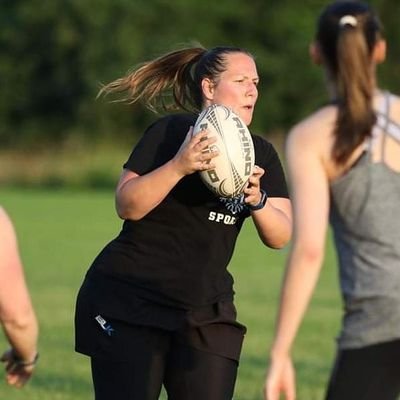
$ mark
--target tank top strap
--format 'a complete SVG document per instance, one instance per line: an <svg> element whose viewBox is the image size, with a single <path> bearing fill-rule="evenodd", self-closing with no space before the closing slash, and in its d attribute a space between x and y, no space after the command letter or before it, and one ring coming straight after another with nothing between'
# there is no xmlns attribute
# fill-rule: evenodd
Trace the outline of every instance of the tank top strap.
<svg viewBox="0 0 400 400"><path fill-rule="evenodd" d="M376 121L372 129L371 135L365 139L365 144L364 146L369 155L369 158L372 157L372 150L375 144L379 137L387 131L389 121L390 99L390 94L388 91L384 91L376 108L375 107Z"/></svg>
<svg viewBox="0 0 400 400"><path fill-rule="evenodd" d="M377 134L383 134L391 136L396 141L400 142L400 124L397 123L390 118L390 111L392 102L394 97L389 91L385 91L382 99L376 110L377 120L375 125L373 129L376 129Z"/></svg>
<svg viewBox="0 0 400 400"><path fill-rule="evenodd" d="M372 130L372 135L366 139L365 146L365 151L369 152L369 157L372 157L372 149L378 138L381 138L380 154L380 158L383 162L385 159L385 153L387 148L386 141L389 136L400 144L400 124L394 121L390 117L390 111L394 97L389 91L384 91L377 108L375 109L376 117L376 122Z"/></svg>
<svg viewBox="0 0 400 400"><path fill-rule="evenodd" d="M386 91L383 93L384 105L384 112L383 114L385 119L384 124L382 127L382 132L383 138L382 136L381 155L381 160L385 160L385 158L386 140L389 128L390 120L391 97L391 96L390 92Z"/></svg>
<svg viewBox="0 0 400 400"><path fill-rule="evenodd" d="M375 124L372 130L372 135L367 140L366 149L371 155L371 151L376 141L379 137L382 137L381 154L380 153L381 160L385 160L385 156L386 142L388 135L399 143L400 143L400 125L391 119L390 116L391 105L394 97L389 91L384 91L381 99L375 111L377 119Z"/></svg>

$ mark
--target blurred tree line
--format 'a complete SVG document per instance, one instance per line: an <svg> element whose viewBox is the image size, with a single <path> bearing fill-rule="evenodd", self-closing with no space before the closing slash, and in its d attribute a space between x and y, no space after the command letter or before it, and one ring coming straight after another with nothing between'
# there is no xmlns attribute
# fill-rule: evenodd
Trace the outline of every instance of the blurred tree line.
<svg viewBox="0 0 400 400"><path fill-rule="evenodd" d="M311 65L308 56L308 46L313 37L315 20L320 10L327 2L316 0L256 0L249 1L231 0L0 0L0 79L1 85L0 108L0 141L3 147L10 145L59 142L71 135L77 135L92 141L106 137L126 139L138 135L154 116L140 105L130 106L113 103L95 97L101 85L122 75L133 66L182 45L197 41L207 47L222 45L234 45L246 48L255 55L261 80L260 95L252 130L259 133L286 131L289 126L326 100L321 71ZM377 0L370 2L378 12L385 24L389 47L388 61L380 68L381 84L395 90L400 88L400 26L398 22L400 7L398 0Z"/></svg>

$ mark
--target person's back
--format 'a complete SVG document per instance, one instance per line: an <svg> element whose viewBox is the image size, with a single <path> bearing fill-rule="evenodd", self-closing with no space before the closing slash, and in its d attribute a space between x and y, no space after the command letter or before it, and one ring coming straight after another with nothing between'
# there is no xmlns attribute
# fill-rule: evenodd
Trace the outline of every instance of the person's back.
<svg viewBox="0 0 400 400"><path fill-rule="evenodd" d="M324 66L330 103L293 127L288 137L286 154L294 209L294 240L288 256L276 332L271 351L271 361L265 387L265 399L278 400L282 391L291 400L295 397L294 373L290 352L296 334L314 289L323 263L328 222L332 223L339 263L344 310L343 322L336 355L326 394L325 400L396 400L400 394L400 382L398 378L400 363L400 221L398 214L400 194L400 98L389 96L377 86L376 67L386 59L386 45L380 20L368 4L358 1L335 1L324 7L317 21L315 40L309 48L314 63Z"/></svg>
<svg viewBox="0 0 400 400"><path fill-rule="evenodd" d="M400 313L395 311L400 308L400 271L399 267L400 253L400 219L396 218L399 208L400 190L400 121L399 98L385 92L377 95L377 122L374 128L372 137L363 144L363 152L345 173L331 181L331 220L339 259L341 284L346 313L339 343L340 348L358 347L395 339L400 328Z"/></svg>

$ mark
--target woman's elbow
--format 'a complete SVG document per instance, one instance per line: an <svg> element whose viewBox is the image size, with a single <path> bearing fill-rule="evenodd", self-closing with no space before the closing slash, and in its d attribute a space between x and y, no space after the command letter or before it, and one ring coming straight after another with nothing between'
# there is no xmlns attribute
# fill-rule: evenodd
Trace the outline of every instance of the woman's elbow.
<svg viewBox="0 0 400 400"><path fill-rule="evenodd" d="M136 213L132 208L119 206L120 205L116 205L116 212L120 219L125 220L131 220L135 221L140 220L143 216L144 215L140 215L137 211Z"/></svg>
<svg viewBox="0 0 400 400"><path fill-rule="evenodd" d="M274 234L270 235L260 235L263 243L268 247L274 249L281 249L285 247L290 241L292 236L292 227L291 223L284 224L279 230L274 232Z"/></svg>
<svg viewBox="0 0 400 400"><path fill-rule="evenodd" d="M288 237L275 238L272 240L267 238L263 238L262 240L265 246L269 247L269 248L278 250L282 249L288 244L290 240L290 236L286 236Z"/></svg>
<svg viewBox="0 0 400 400"><path fill-rule="evenodd" d="M324 257L325 251L324 245L322 241L313 239L309 240L303 238L295 237L293 241L293 245L291 251L293 257L300 263L304 263L307 265L321 265Z"/></svg>
<svg viewBox="0 0 400 400"><path fill-rule="evenodd" d="M125 204L127 203L120 201L117 197L115 204L116 212L119 217L123 220L130 220L135 221L139 220L144 217L145 214L131 204Z"/></svg>

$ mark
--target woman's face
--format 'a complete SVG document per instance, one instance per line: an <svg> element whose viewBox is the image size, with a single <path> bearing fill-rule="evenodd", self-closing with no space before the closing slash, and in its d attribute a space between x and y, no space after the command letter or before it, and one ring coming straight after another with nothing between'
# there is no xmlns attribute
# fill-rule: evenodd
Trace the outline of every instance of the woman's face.
<svg viewBox="0 0 400 400"><path fill-rule="evenodd" d="M205 105L206 107L212 104L221 104L231 109L248 125L251 123L254 109L258 96L257 86L259 81L256 65L252 57L246 54L237 52L225 55L226 70L220 74L218 81L209 83L211 85L203 85L203 91L205 98Z"/></svg>

